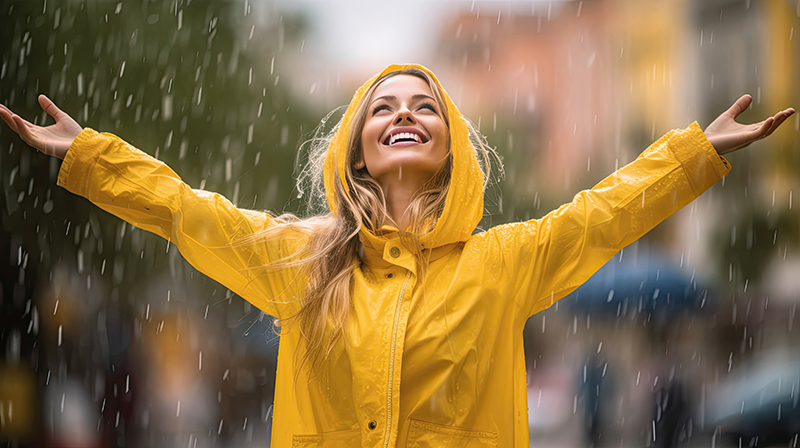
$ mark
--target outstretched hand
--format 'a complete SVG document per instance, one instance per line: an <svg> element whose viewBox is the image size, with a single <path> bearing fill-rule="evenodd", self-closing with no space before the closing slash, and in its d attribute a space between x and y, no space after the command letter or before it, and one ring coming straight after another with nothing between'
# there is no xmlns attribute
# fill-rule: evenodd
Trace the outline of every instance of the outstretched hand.
<svg viewBox="0 0 800 448"><path fill-rule="evenodd" d="M41 152L58 158L63 159L72 142L82 129L80 125L68 115L60 110L51 100L44 95L39 95L38 100L40 105L49 115L55 119L56 123L49 126L37 126L21 118L5 106L0 103L0 118L28 144Z"/></svg>
<svg viewBox="0 0 800 448"><path fill-rule="evenodd" d="M739 124L735 120L738 115L748 108L752 101L752 97L746 94L739 98L730 108L711 123L704 132L709 141L717 151L721 155L746 147L755 141L762 139L770 135L790 116L796 111L792 108L783 110L761 122L748 125Z"/></svg>

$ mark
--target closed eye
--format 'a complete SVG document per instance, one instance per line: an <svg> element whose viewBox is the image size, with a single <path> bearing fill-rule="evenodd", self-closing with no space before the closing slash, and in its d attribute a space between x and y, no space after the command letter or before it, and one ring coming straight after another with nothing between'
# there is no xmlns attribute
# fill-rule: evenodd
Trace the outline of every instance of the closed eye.
<svg viewBox="0 0 800 448"><path fill-rule="evenodd" d="M437 113L436 107L431 103L422 103L419 107L419 109L428 109L433 112L436 113Z"/></svg>
<svg viewBox="0 0 800 448"><path fill-rule="evenodd" d="M383 110L390 110L390 108L388 105L384 104L380 105L379 105L373 109L372 114L372 115L376 115L379 112Z"/></svg>

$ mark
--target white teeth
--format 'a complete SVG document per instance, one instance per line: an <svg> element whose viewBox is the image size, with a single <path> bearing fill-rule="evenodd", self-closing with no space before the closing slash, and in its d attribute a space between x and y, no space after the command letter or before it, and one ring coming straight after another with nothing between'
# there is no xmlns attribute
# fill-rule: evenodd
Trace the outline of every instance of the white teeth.
<svg viewBox="0 0 800 448"><path fill-rule="evenodd" d="M415 133L398 133L390 137L389 145L393 145L397 140L404 139L413 139L418 143L422 143L421 139L419 135Z"/></svg>

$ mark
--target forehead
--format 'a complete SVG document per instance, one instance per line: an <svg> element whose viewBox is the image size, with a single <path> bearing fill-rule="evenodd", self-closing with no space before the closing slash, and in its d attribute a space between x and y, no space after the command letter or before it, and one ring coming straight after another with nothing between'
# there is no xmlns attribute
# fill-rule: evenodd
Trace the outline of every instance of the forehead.
<svg viewBox="0 0 800 448"><path fill-rule="evenodd" d="M396 75L382 81L374 90L370 99L371 101L384 96L394 96L398 98L409 97L421 93L429 96L433 96L432 91L426 81L416 76L410 75Z"/></svg>

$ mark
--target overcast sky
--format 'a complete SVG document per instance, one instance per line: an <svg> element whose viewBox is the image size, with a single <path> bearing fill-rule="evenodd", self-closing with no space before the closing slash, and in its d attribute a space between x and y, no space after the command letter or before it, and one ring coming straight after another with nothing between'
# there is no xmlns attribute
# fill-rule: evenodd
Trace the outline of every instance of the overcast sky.
<svg viewBox="0 0 800 448"><path fill-rule="evenodd" d="M559 4L570 0L554 1L532 1L484 0L476 2L469 0L406 0L399 2L380 0L282 0L275 5L282 10L303 12L311 21L311 33L306 39L306 49L317 57L325 58L332 68L338 71L359 70L365 68L381 67L391 63L406 62L426 63L430 57L430 44L435 42L439 34L442 19L461 10L497 16L499 12L535 10L544 14L548 8L558 9Z"/></svg>

